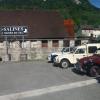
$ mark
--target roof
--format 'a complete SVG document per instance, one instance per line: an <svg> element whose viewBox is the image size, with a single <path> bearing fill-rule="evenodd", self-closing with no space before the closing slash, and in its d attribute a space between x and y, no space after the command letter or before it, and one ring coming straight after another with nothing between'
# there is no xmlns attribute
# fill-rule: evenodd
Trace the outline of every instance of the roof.
<svg viewBox="0 0 100 100"><path fill-rule="evenodd" d="M55 39L60 38L66 38L67 36L67 34L65 30L63 19L57 11L47 11L31 10L17 10L13 11L0 11L0 26L26 26L28 27L28 31L27 38L34 39L41 39L45 38L43 39L52 38L50 39L54 38L52 39L57 38Z"/></svg>

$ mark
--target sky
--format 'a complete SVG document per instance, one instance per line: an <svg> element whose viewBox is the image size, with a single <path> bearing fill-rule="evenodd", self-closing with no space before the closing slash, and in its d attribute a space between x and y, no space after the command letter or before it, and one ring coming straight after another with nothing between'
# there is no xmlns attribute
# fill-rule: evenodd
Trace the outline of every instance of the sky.
<svg viewBox="0 0 100 100"><path fill-rule="evenodd" d="M90 3L94 6L98 8L100 8L100 0L89 0Z"/></svg>

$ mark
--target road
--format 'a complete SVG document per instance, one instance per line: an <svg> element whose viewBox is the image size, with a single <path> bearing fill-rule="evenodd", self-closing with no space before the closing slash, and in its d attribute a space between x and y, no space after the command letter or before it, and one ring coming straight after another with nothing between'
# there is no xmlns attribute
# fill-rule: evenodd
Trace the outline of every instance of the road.
<svg viewBox="0 0 100 100"><path fill-rule="evenodd" d="M0 100L52 100L74 100L72 99L77 100L99 100L100 98L100 85L96 79L83 75L77 74L72 71L72 68L64 69L62 69L58 67L53 67L51 63L47 63L46 61L34 61L32 62L27 62L5 63L1 63L0 66Z"/></svg>

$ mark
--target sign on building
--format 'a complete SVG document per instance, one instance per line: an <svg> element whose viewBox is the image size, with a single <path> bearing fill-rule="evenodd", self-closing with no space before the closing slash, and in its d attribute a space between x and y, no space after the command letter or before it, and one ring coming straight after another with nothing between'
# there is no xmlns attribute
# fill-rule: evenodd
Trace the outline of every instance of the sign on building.
<svg viewBox="0 0 100 100"><path fill-rule="evenodd" d="M27 34L28 32L28 27L26 26L1 26L0 29L0 34L3 36L9 36L18 35L18 36L22 35L22 36Z"/></svg>

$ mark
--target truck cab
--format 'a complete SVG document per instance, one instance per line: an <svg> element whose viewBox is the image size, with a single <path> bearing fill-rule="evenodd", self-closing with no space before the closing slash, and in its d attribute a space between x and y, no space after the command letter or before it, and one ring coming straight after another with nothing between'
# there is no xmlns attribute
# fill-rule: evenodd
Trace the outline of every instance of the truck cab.
<svg viewBox="0 0 100 100"><path fill-rule="evenodd" d="M67 54L64 54L56 56L54 60L54 65L58 65L63 68L67 68L68 67L72 64L75 64L77 61L77 59L80 59L84 57L90 56L94 53L96 53L94 52L98 49L96 48L100 48L100 43L95 43L91 44L86 44L79 46L78 46L73 50L74 51Z"/></svg>
<svg viewBox="0 0 100 100"><path fill-rule="evenodd" d="M54 63L53 62L53 61L56 56L64 54L69 53L73 51L74 47L65 47L63 48L62 49L62 50L58 52L51 52L50 55L49 53L47 58L48 62Z"/></svg>

